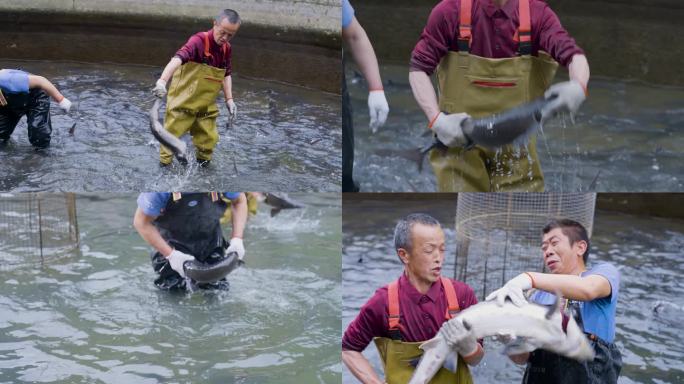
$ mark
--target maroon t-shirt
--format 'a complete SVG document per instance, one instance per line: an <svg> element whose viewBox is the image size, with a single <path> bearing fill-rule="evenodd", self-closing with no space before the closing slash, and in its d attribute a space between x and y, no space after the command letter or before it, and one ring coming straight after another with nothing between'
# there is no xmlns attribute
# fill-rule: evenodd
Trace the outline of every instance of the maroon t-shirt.
<svg viewBox="0 0 684 384"><path fill-rule="evenodd" d="M180 58L183 64L189 61L206 64L218 68L226 68L225 76L230 76L232 71L231 60L232 49L230 44L227 45L225 54L222 47L216 43L213 37L212 30L208 30L209 36L208 35L210 57L205 57L204 34L208 32L200 32L194 35L176 52L175 57Z"/></svg>
<svg viewBox="0 0 684 384"><path fill-rule="evenodd" d="M402 336L404 342L418 342L428 340L434 337L445 321L445 314L448 307L445 293L440 281L435 282L426 294L422 294L413 287L404 273L400 278L398 283L400 314L400 323L403 327ZM389 324L388 287L384 286L376 291L373 297L364 304L356 318L351 322L344 334L342 341L342 349L362 352L374 337L389 337ZM473 290L467 284L449 279L454 286L458 301L461 310L478 303Z"/></svg>
<svg viewBox="0 0 684 384"><path fill-rule="evenodd" d="M472 0L471 39L470 53L481 57L492 58L507 58L516 56L518 52L518 44L513 38L519 26L519 0L508 0L501 9L490 0ZM442 0L432 11L419 40L412 53L410 67L412 71L419 70L431 75L443 57L450 51L457 51L460 4L461 0ZM532 34L532 54L536 55L539 50L547 52L563 66L567 66L573 55L583 53L561 24L558 18L545 2L538 0L530 0L530 14Z"/></svg>

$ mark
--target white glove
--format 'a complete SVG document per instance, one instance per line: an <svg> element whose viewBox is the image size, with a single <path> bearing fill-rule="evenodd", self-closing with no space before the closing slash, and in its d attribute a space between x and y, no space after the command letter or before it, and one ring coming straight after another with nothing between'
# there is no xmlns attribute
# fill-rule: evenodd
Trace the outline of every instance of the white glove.
<svg viewBox="0 0 684 384"><path fill-rule="evenodd" d="M227 255L229 253L236 252L238 255L238 259L241 260L244 258L245 254L245 250L243 242L244 241L240 238L235 237L230 240L229 248L226 251Z"/></svg>
<svg viewBox="0 0 684 384"><path fill-rule="evenodd" d="M451 319L443 324L439 331L451 349L457 351L462 356L466 356L470 355L476 351L478 347L477 341L472 333L464 325L460 319Z"/></svg>
<svg viewBox="0 0 684 384"><path fill-rule="evenodd" d="M226 102L226 106L227 106L230 117L231 120L235 120L236 116L237 110L236 104L234 103L233 99L228 99Z"/></svg>
<svg viewBox="0 0 684 384"><path fill-rule="evenodd" d="M496 299L499 306L503 306L507 297L510 298L513 303L518 306L522 306L528 303L523 292L532 288L532 281L530 276L525 273L523 273L508 281L508 282L501 288L493 292L485 298L488 301Z"/></svg>
<svg viewBox="0 0 684 384"><path fill-rule="evenodd" d="M59 106L65 113L69 113L72 104L65 96L58 104Z"/></svg>
<svg viewBox="0 0 684 384"><path fill-rule="evenodd" d="M191 261L196 259L191 255L186 254L177 250L173 250L173 251L167 258L170 264L172 269L178 273L181 277L185 277L184 264L187 261Z"/></svg>
<svg viewBox="0 0 684 384"><path fill-rule="evenodd" d="M436 134L438 139L444 144L449 147L457 147L464 146L468 141L463 132L463 122L471 117L466 113L448 114L440 113L433 123L432 129Z"/></svg>
<svg viewBox="0 0 684 384"><path fill-rule="evenodd" d="M389 107L383 90L377 90L375 91L370 91L368 98L368 104L370 115L370 128L374 134L377 130L377 129L385 124L389 110Z"/></svg>
<svg viewBox="0 0 684 384"><path fill-rule="evenodd" d="M542 109L542 118L545 119L553 116L560 112L565 112L574 115L586 98L584 89L578 81L574 80L570 80L570 81L558 83L551 86L544 94L545 100L555 96L555 99L553 100Z"/></svg>
<svg viewBox="0 0 684 384"><path fill-rule="evenodd" d="M162 80L163 79L158 79L154 88L153 87L153 92L157 98L162 98L166 95L167 91L166 86L166 81Z"/></svg>

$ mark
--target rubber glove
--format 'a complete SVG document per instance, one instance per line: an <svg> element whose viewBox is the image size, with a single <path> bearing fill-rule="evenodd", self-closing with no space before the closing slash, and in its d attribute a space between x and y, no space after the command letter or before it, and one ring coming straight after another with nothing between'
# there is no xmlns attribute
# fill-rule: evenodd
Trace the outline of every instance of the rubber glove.
<svg viewBox="0 0 684 384"><path fill-rule="evenodd" d="M493 292L485 298L488 301L496 299L499 306L503 306L507 297L510 298L513 303L518 306L522 306L528 303L524 295L524 291L531 289L533 285L531 278L527 273L523 273L508 281L502 288L501 288Z"/></svg>
<svg viewBox="0 0 684 384"><path fill-rule="evenodd" d="M244 241L240 238L235 237L230 240L229 248L226 251L227 255L228 254L232 252L236 252L238 255L238 259L242 261L245 255L245 250L243 242Z"/></svg>
<svg viewBox="0 0 684 384"><path fill-rule="evenodd" d="M157 98L162 98L166 95L167 91L166 87L166 83L167 82L162 79L158 79L154 88L153 87L153 92Z"/></svg>
<svg viewBox="0 0 684 384"><path fill-rule="evenodd" d="M370 114L370 128L374 134L379 128L385 124L389 110L389 107L383 90L369 91L368 101L368 105Z"/></svg>
<svg viewBox="0 0 684 384"><path fill-rule="evenodd" d="M170 264L172 269L178 273L181 277L185 277L184 264L186 261L190 261L195 260L194 256L181 252L177 250L173 250L173 251L167 258Z"/></svg>
<svg viewBox="0 0 684 384"><path fill-rule="evenodd" d="M443 324L439 331L451 349L457 351L462 356L468 356L476 352L478 345L477 341L472 333L464 325L460 319L451 319Z"/></svg>
<svg viewBox="0 0 684 384"><path fill-rule="evenodd" d="M227 106L231 121L234 121L236 117L237 109L236 105L233 100L232 98L226 101L226 106Z"/></svg>
<svg viewBox="0 0 684 384"><path fill-rule="evenodd" d="M66 113L69 113L72 104L65 96L58 104L61 109Z"/></svg>
<svg viewBox="0 0 684 384"><path fill-rule="evenodd" d="M463 123L471 117L467 113L447 114L441 112L433 122L431 127L437 136L438 139L444 144L449 147L460 147L465 145L468 141L463 132Z"/></svg>
<svg viewBox="0 0 684 384"><path fill-rule="evenodd" d="M544 119L555 116L558 113L564 112L569 113L572 115L576 114L579 108L586 98L585 90L581 84L575 80L570 80L570 81L558 83L553 85L545 92L544 97L548 100L555 97L553 100L542 109L542 118Z"/></svg>

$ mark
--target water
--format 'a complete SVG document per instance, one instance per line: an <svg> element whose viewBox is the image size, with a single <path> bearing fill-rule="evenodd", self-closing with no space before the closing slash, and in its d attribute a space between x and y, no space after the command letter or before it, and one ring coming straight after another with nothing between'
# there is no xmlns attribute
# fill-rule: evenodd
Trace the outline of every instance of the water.
<svg viewBox="0 0 684 384"><path fill-rule="evenodd" d="M77 201L83 252L43 266L2 272L0 282L0 382L139 383L193 382L214 383L340 383L342 370L339 357L340 317L340 250L341 201L337 194L292 195L293 198L307 204L305 209L283 211L272 219L264 206L248 223L245 240L247 265L228 275L232 287L226 292L197 292L190 294L172 294L157 290L153 284L154 274L149 263L148 248L131 226L135 208L135 195L79 196Z"/></svg>
<svg viewBox="0 0 684 384"><path fill-rule="evenodd" d="M159 168L158 144L149 131L148 111L153 101L151 89L162 68L129 65L97 64L83 64L68 62L31 62L0 60L0 68L20 68L49 78L73 104L73 113L67 116L52 102L53 137L50 149L35 151L28 141L25 118L21 120L9 142L0 148L0 157L4 165L0 173L0 191L64 190L68 191L223 190L340 191L341 157L340 96L275 83L236 77L232 82L239 114L231 130L227 128L227 111L221 94L218 101L220 112L217 124L220 137L210 166L204 170L193 164L186 168L177 165L169 169ZM74 122L78 123L73 136L67 134Z"/></svg>
<svg viewBox="0 0 684 384"><path fill-rule="evenodd" d="M684 109L681 104L684 94L684 88L656 86L622 80L593 78L590 82L590 95L581 108L574 125L560 120L549 121L544 128L544 137L539 134L537 147L545 177L546 191L587 191L596 177L596 190L619 192L678 191L684 186L681 149L684 145ZM415 101L408 83L408 69L401 66L386 66L381 69L390 111L387 124L373 136L368 128L367 88L362 78L348 70L347 75L354 113L356 151L355 158L355 177L364 191L411 191L430 192L436 190L436 182L427 158L423 164L423 172L419 173L415 160L417 149L433 140L427 134L427 120ZM561 74L556 81L562 81Z"/></svg>
<svg viewBox="0 0 684 384"><path fill-rule="evenodd" d="M616 342L623 356L624 363L619 383L681 383L684 379L684 340L681 319L684 314L684 257L681 252L684 242L684 221L627 215L598 210L596 215L590 260L600 260L612 263L620 270L622 277L616 322ZM370 298L376 289L396 279L403 269L393 250L392 235L396 219L414 211L433 213L445 226L447 249L447 259L443 275L453 277L453 263L455 251L453 221L455 210L455 199L407 201L345 201L343 228L342 288L343 296L343 330L358 313L360 306ZM525 367L516 365L500 353L502 345L487 338L485 342L486 355L481 364L472 370L475 383L520 383ZM371 345L364 352L378 372L382 372L377 350ZM357 382L345 367L342 382L351 384ZM364 262L357 262L361 256Z"/></svg>

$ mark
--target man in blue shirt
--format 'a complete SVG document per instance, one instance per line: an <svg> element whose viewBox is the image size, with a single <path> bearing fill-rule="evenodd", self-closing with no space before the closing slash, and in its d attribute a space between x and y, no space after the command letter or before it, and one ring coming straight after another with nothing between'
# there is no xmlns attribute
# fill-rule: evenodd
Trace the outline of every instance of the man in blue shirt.
<svg viewBox="0 0 684 384"><path fill-rule="evenodd" d="M168 290L187 289L183 264L187 261L196 260L203 262L213 262L223 259L226 254L236 252L240 261L244 258L245 250L242 239L247 217L247 201L244 193L223 193L223 197L231 201L232 238L228 244L223 237L220 220L229 204L216 192L205 193L152 192L140 194L137 201L138 205L134 219L134 226L143 239L154 248L151 254L153 268L159 275L154 284L161 289ZM214 288L225 289L229 286L224 278L218 282L199 286L201 288Z"/></svg>
<svg viewBox="0 0 684 384"><path fill-rule="evenodd" d="M29 140L35 148L44 148L50 145L52 128L50 120L50 97L54 99L65 113L68 113L71 107L71 102L61 94L57 88L48 80L44 77L31 74L24 71L11 69L0 69L0 143L8 140L22 117L26 114Z"/></svg>
<svg viewBox="0 0 684 384"><path fill-rule="evenodd" d="M522 305L526 303L524 291L536 288L529 300L544 305L552 305L556 300L555 295L549 292L560 292L566 300L566 308L571 308L577 322L588 336L597 356L592 361L581 363L541 349L528 353L510 356L515 363L527 365L523 379L523 384L542 383L574 384L581 383L612 384L617 382L622 363L621 355L614 343L615 333L615 317L620 285L620 272L610 263L598 263L587 270L586 263L589 252L590 244L586 229L578 222L566 219L550 221L543 229L542 251L545 264L550 273L525 272L510 280L501 288L488 296L487 300L496 300L502 304L508 297L515 305Z"/></svg>
<svg viewBox="0 0 684 384"><path fill-rule="evenodd" d="M354 11L348 0L342 0L342 37L367 82L369 90L368 103L370 115L370 127L374 132L385 123L389 110L388 104L385 96L381 79L377 59L373 48L364 29L358 22L354 15ZM353 180L354 137L351 105L344 75L344 63L343 65L343 146L343 175L342 186L343 192L356 192L360 190ZM343 64L345 60L343 52Z"/></svg>

